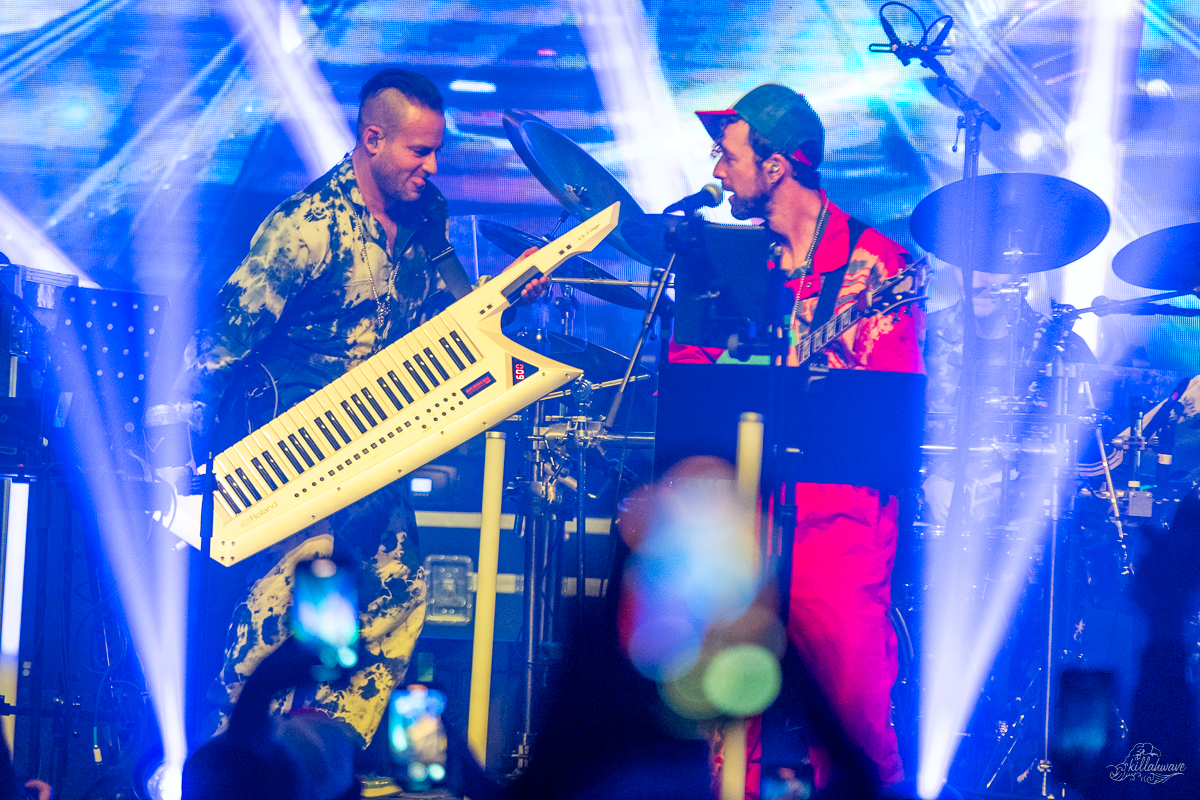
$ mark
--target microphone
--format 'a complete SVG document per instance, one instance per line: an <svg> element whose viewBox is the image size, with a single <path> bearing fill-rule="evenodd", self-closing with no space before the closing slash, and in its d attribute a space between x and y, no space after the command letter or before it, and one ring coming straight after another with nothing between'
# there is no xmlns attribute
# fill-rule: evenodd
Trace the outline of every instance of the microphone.
<svg viewBox="0 0 1200 800"><path fill-rule="evenodd" d="M1115 302L1110 298L1101 294L1093 299L1091 305L1094 309L1094 313L1099 317L1106 316L1112 312L1105 308Z"/></svg>
<svg viewBox="0 0 1200 800"><path fill-rule="evenodd" d="M1200 309L1180 307L1162 304L1148 303L1139 307L1130 312L1134 315L1161 315L1191 317L1200 316Z"/></svg>
<svg viewBox="0 0 1200 800"><path fill-rule="evenodd" d="M879 19L886 35L890 46L890 50L898 57L903 66L908 66L911 60L904 50L903 45L893 27L883 14L881 9Z"/></svg>
<svg viewBox="0 0 1200 800"><path fill-rule="evenodd" d="M667 207L663 213L669 213L682 210L686 213L691 213L702 207L717 207L723 202L724 196L723 190L715 184L707 184L699 191Z"/></svg>

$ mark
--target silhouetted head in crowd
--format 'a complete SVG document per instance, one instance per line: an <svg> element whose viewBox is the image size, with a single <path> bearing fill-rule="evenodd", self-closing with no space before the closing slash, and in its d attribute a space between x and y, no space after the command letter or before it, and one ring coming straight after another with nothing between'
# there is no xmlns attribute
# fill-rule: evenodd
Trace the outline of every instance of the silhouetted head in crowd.
<svg viewBox="0 0 1200 800"><path fill-rule="evenodd" d="M186 762L183 775L183 800L264 800L278 798L301 800L348 800L359 797L359 788L353 773L353 745L338 723L319 715L307 715L282 720L274 737L249 746L220 736L203 745Z"/></svg>

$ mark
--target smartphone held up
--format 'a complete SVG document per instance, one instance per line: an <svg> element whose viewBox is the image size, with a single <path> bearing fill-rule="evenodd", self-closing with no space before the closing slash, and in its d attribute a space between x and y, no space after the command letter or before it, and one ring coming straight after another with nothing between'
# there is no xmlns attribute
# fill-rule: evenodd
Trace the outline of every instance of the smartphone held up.
<svg viewBox="0 0 1200 800"><path fill-rule="evenodd" d="M320 658L325 670L335 673L341 669L354 667L358 663L359 615L356 570L352 564L334 558L318 558L297 564L295 575L294 598L291 616L292 634L300 643L314 650Z"/></svg>

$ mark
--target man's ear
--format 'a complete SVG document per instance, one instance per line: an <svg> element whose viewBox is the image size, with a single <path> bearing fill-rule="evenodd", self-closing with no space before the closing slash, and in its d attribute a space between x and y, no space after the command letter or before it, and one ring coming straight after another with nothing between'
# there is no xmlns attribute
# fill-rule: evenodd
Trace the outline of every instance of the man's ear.
<svg viewBox="0 0 1200 800"><path fill-rule="evenodd" d="M368 125L363 132L363 139L364 145L370 154L375 154L380 148L380 142L384 137L384 133L382 128L376 125Z"/></svg>
<svg viewBox="0 0 1200 800"><path fill-rule="evenodd" d="M764 160L763 165L767 172L773 182L777 182L789 176L791 167L786 158L779 153L775 153Z"/></svg>

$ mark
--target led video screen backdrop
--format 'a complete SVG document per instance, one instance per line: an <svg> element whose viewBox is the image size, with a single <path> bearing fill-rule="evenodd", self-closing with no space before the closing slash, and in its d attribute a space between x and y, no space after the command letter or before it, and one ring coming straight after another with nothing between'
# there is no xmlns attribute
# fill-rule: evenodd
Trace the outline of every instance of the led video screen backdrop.
<svg viewBox="0 0 1200 800"><path fill-rule="evenodd" d="M446 99L448 132L436 179L457 217L486 216L547 234L560 209L516 155L504 134L499 113L512 107L536 114L571 138L618 177L649 213L700 187L711 171L710 143L691 111L727 107L750 87L771 80L805 92L828 127L823 183L837 202L912 247L906 219L923 196L962 175L956 109L928 70L867 49L883 39L876 2L615 0L528 3L361 0L230 0L226 2L26 0L0 8L0 163L3 249L14 261L55 270L67 261L97 284L169 295L176 309L194 309L235 266L259 222L274 205L332 165L350 145L359 84L387 64L419 70L434 80ZM1148 232L1197 219L1196 89L1199 3L1181 1L1132 3L1124 23L1103 27L1104 10L1125 5L1084 0L960 0L912 4L927 25L944 12L956 21L942 60L950 74L998 117L1003 129L984 132L982 172L1023 171L1069 176L1101 195L1113 215L1111 234L1085 264L1035 277L1030 298L1044 310L1051 296L1084 306L1098 293L1124 299L1140 291L1112 277L1108 265L1120 246ZM1196 370L1194 322L1126 318L1088 334L1102 359L1143 343L1155 367ZM455 239L470 268L496 269L504 258L467 223L455 226ZM602 338L629 320L596 307L587 326ZM895 6L888 12L902 39L919 39L920 27ZM599 258L617 274L645 278L644 269L609 252ZM944 268L936 282L932 308L949 302L954 280ZM190 310L174 321L188 327Z"/></svg>

